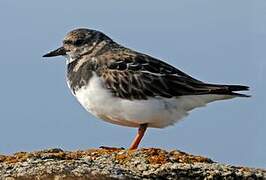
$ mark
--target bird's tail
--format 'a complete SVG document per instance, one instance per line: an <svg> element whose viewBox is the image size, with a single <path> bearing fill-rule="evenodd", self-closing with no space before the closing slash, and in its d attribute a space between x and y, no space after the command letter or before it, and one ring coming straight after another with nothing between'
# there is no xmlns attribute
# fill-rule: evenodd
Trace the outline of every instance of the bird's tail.
<svg viewBox="0 0 266 180"><path fill-rule="evenodd" d="M238 85L224 85L210 84L206 84L209 90L209 94L214 94L229 95L241 97L250 97L250 95L243 94L239 93L235 93L238 91L248 91L249 89L249 87L248 86Z"/></svg>

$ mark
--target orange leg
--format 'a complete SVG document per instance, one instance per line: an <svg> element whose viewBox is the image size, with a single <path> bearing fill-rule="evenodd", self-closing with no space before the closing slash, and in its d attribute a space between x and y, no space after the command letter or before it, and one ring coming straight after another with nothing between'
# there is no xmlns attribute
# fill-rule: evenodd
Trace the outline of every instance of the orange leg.
<svg viewBox="0 0 266 180"><path fill-rule="evenodd" d="M133 150L137 149L139 144L140 144L141 140L143 137L147 128L148 124L141 124L139 127L138 132L132 143L129 148L129 150Z"/></svg>

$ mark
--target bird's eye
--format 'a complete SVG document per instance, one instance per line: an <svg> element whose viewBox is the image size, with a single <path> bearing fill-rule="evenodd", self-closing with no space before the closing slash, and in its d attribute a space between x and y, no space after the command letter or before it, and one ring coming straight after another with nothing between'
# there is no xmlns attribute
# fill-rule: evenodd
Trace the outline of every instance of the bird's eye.
<svg viewBox="0 0 266 180"><path fill-rule="evenodd" d="M83 44L84 41L81 39L79 39L75 41L74 44L74 45L78 46Z"/></svg>

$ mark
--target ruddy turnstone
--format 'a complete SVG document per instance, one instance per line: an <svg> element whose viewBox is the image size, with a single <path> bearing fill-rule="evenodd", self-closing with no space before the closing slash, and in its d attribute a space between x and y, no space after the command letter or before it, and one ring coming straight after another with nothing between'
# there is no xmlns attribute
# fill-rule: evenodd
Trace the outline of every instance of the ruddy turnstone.
<svg viewBox="0 0 266 180"><path fill-rule="evenodd" d="M67 82L73 94L84 108L91 113L105 121L122 126L137 127L138 132L129 149L137 149L138 146L147 128L147 127L162 128L172 125L187 115L189 111L195 108L203 106L210 102L238 97L249 97L248 95L236 93L235 91L241 91L250 89L246 86L238 85L229 85L211 84L200 81L190 76L165 62L145 54L127 48L115 42L103 33L95 30L80 28L72 31L67 34L63 41L63 46L42 56L44 57L65 56L67 60Z"/></svg>

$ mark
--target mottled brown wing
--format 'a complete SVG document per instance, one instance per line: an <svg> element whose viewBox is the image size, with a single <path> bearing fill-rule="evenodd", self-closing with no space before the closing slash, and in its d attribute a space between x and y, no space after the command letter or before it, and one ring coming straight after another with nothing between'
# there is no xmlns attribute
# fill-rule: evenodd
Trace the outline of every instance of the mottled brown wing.
<svg viewBox="0 0 266 180"><path fill-rule="evenodd" d="M226 94L239 95L231 91L238 90L246 90L247 86L235 86L217 85L207 84L193 78L179 70L168 64L156 59L149 56L143 55L139 55L132 57L127 57L126 59L110 60L105 68L101 69L101 72L99 73L106 85L106 88L110 89L113 94L118 97L129 99L148 99L148 97L156 97L156 96L168 98L186 95L214 94Z"/></svg>

